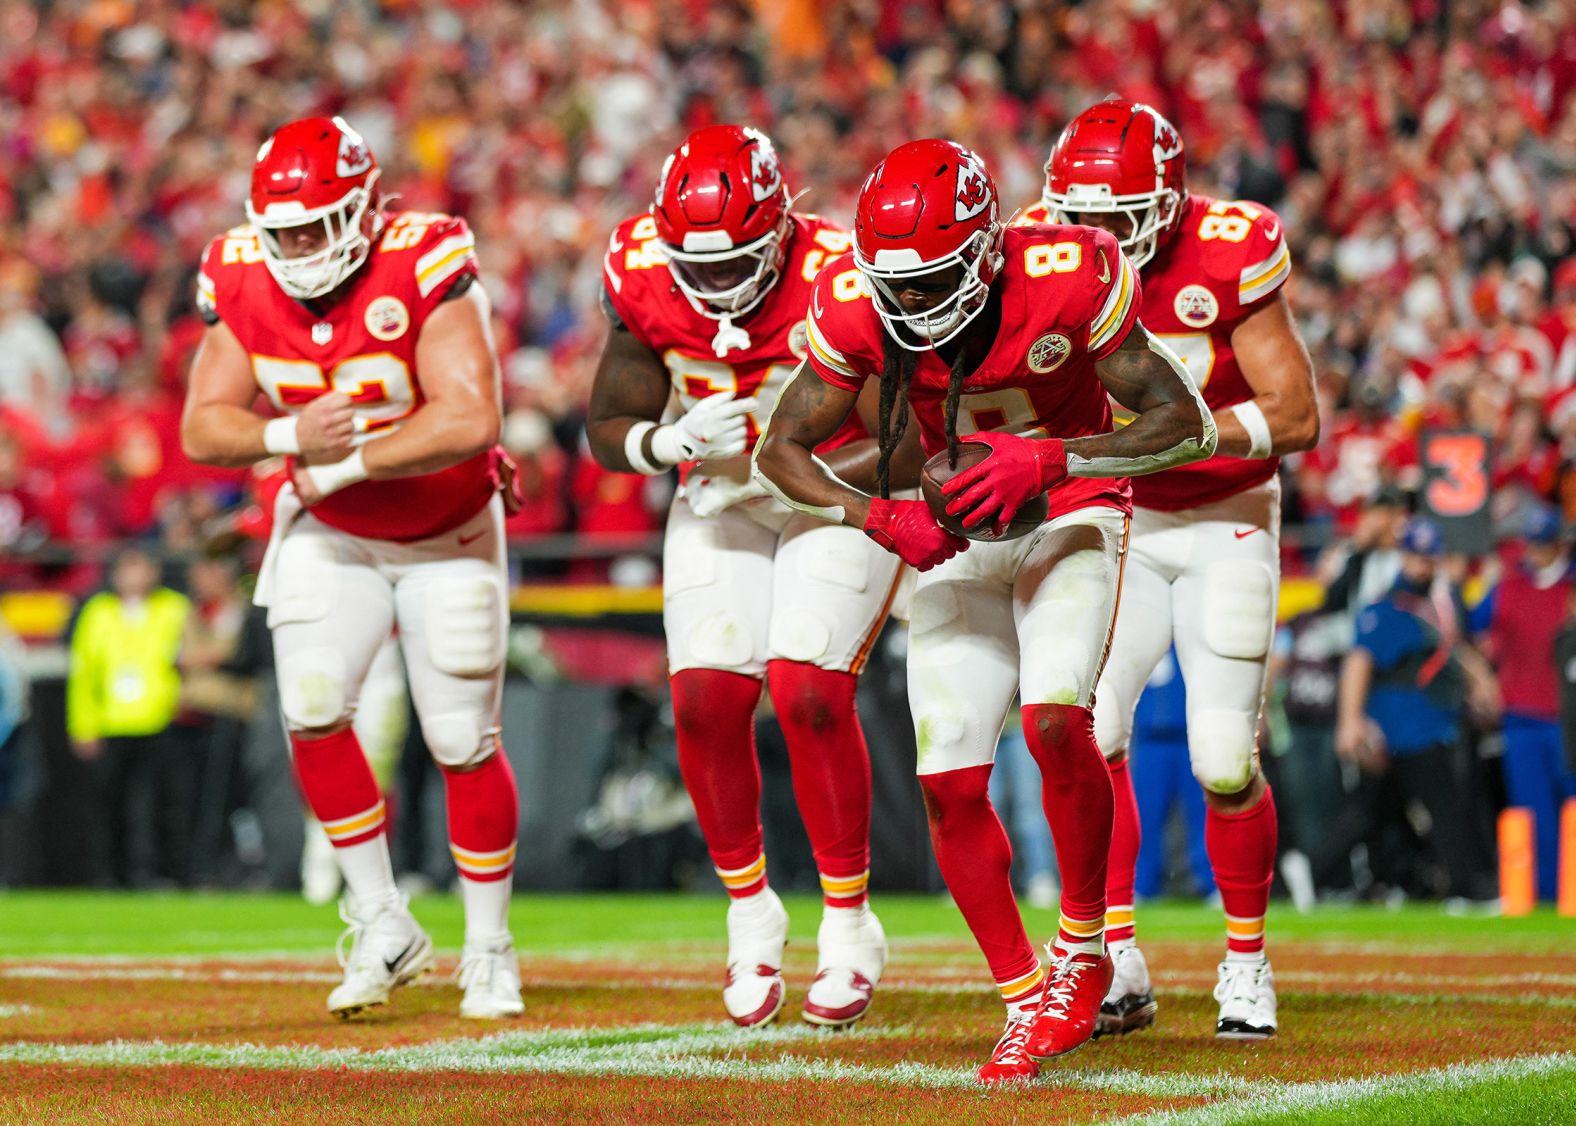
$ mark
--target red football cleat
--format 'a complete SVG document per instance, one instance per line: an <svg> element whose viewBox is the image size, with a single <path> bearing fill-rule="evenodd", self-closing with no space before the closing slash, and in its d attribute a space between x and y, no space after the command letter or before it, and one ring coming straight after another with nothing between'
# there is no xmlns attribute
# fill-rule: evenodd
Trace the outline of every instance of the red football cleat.
<svg viewBox="0 0 1576 1126"><path fill-rule="evenodd" d="M1064 1054L1077 1048L1092 1038L1102 1002L1112 983L1114 972L1113 961L1108 953L1097 956L1082 954L1056 956L1053 949L1049 980L1044 997L1034 1014L1026 1045L1027 1054L1038 1061Z"/></svg>
<svg viewBox="0 0 1576 1126"><path fill-rule="evenodd" d="M1033 1021L1033 1014L1008 1015L1004 1031L994 1048L990 1060L980 1067L977 1074L980 1082L987 1084L1032 1080L1039 1075L1039 1065L1025 1049Z"/></svg>

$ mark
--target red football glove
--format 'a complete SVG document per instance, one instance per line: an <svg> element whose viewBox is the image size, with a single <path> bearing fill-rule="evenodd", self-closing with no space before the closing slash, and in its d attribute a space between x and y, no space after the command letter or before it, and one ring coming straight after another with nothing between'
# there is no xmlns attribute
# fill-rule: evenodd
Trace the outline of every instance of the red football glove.
<svg viewBox="0 0 1576 1126"><path fill-rule="evenodd" d="M868 536L880 545L920 571L926 571L951 558L968 547L969 542L939 526L925 502L917 500L888 500L877 498L871 501L868 516L863 529Z"/></svg>
<svg viewBox="0 0 1576 1126"><path fill-rule="evenodd" d="M996 528L1004 528L1025 502L1064 481L1068 476L1065 443L1060 439L1031 439L1000 432L979 432L967 436L964 440L989 445L993 452L983 460L953 477L942 486L943 493L951 499L946 512L954 517L967 512L962 522L966 528L974 528L993 518Z"/></svg>

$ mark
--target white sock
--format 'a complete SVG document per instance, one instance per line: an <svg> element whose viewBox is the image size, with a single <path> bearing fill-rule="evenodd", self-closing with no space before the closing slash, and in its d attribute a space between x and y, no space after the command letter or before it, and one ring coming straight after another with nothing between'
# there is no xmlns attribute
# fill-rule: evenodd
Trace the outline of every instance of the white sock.
<svg viewBox="0 0 1576 1126"><path fill-rule="evenodd" d="M402 900L395 882L386 837L380 833L370 839L355 844L334 849L335 858L342 874L351 899L358 908L371 912L378 907L402 907Z"/></svg>
<svg viewBox="0 0 1576 1126"><path fill-rule="evenodd" d="M459 881L465 921L465 942L467 946L492 946L510 939L508 916L512 892L512 880L507 878L487 881L473 880L461 877Z"/></svg>
<svg viewBox="0 0 1576 1126"><path fill-rule="evenodd" d="M1257 965L1263 963L1267 960L1264 950L1248 952L1233 951L1228 949L1225 960L1231 963L1240 963Z"/></svg>
<svg viewBox="0 0 1576 1126"><path fill-rule="evenodd" d="M730 897L729 914L740 921L747 922L762 921L774 914L773 907L774 894L769 894L771 890L769 885L763 885L760 890L750 895L741 897Z"/></svg>

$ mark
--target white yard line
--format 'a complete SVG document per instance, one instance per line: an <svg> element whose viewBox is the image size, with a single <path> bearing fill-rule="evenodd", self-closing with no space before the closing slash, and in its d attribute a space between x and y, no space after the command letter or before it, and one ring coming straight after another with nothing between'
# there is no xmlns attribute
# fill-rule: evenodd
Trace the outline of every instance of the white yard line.
<svg viewBox="0 0 1576 1126"><path fill-rule="evenodd" d="M1544 1055L1451 1065L1431 1070L1356 1079L1278 1085L1226 1103L1178 1111L1157 1111L1121 1119L1112 1126L1219 1126L1258 1122L1267 1115L1306 1110L1325 1110L1395 1094L1448 1093L1500 1078L1526 1078L1555 1074L1569 1074L1576 1079L1576 1053L1554 1053Z"/></svg>

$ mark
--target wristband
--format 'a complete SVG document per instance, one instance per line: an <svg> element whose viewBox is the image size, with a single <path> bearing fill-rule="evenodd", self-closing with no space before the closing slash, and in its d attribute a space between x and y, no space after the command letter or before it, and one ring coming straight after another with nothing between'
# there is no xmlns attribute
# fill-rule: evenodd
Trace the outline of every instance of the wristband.
<svg viewBox="0 0 1576 1126"><path fill-rule="evenodd" d="M308 466L304 470L321 495L325 497L345 487L368 479L368 472L365 466L362 449L358 448L341 461L332 464Z"/></svg>
<svg viewBox="0 0 1576 1126"><path fill-rule="evenodd" d="M1245 430L1250 440L1250 448L1246 458L1253 459L1264 459L1270 457L1273 446L1273 442L1269 426L1261 408L1256 401L1251 399L1234 405L1230 408Z"/></svg>
<svg viewBox="0 0 1576 1126"><path fill-rule="evenodd" d="M626 460L635 472L650 476L661 475L669 467L656 464L647 459L643 451L643 444L646 435L652 431L658 429L657 424L650 421L641 421L631 425L626 433L624 448Z"/></svg>
<svg viewBox="0 0 1576 1126"><path fill-rule="evenodd" d="M269 455L298 455L301 451L298 433L298 418L293 416L270 419L265 425L262 437L265 450Z"/></svg>

